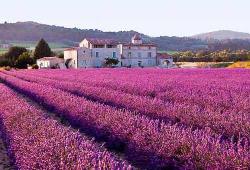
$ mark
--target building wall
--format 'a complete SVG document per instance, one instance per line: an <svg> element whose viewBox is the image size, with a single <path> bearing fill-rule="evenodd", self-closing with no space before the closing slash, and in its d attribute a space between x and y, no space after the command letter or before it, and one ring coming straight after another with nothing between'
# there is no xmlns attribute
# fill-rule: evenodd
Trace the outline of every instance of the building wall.
<svg viewBox="0 0 250 170"><path fill-rule="evenodd" d="M138 66L149 67L155 66L157 65L156 60L157 50L156 52L156 47L149 47L151 48L144 46L132 46L131 48L125 47L123 47L122 53L123 57L122 61L122 65L125 66L140 67ZM151 53L151 56L149 56L149 53Z"/></svg>
<svg viewBox="0 0 250 170"><path fill-rule="evenodd" d="M92 48L92 44L90 43L85 39L81 42L80 41L79 47Z"/></svg>
<svg viewBox="0 0 250 170"><path fill-rule="evenodd" d="M39 68L50 68L50 61L38 60L37 59L37 64Z"/></svg>
<svg viewBox="0 0 250 170"><path fill-rule="evenodd" d="M103 67L105 60L105 58L109 58L113 57L113 55L114 51L116 55L115 58L116 58L120 61L121 61L120 54L120 49L118 48L96 48L90 49L83 47L73 50L67 51L64 52L64 60L66 63L67 59L72 59L72 60L69 65L70 68L82 68L99 67ZM120 65L122 63L119 63L119 67ZM96 55L98 52L98 56Z"/></svg>
<svg viewBox="0 0 250 170"><path fill-rule="evenodd" d="M118 48L94 48L93 47L92 52L93 63L95 67L102 67L105 61L105 58L116 58L120 61L121 61L120 49ZM114 57L113 54L115 51L116 56ZM117 64L120 65L120 64L121 63ZM98 57L97 55L98 52Z"/></svg>
<svg viewBox="0 0 250 170"><path fill-rule="evenodd" d="M159 59L158 61L158 65L161 67L169 68L173 67L173 59L171 58L167 59Z"/></svg>
<svg viewBox="0 0 250 170"><path fill-rule="evenodd" d="M75 50L72 50L64 51L64 61L65 63L68 59L72 59L70 63L69 64L69 68L77 68L77 57L78 53L76 48Z"/></svg>
<svg viewBox="0 0 250 170"><path fill-rule="evenodd" d="M78 68L85 68L94 67L93 62L94 58L92 56L91 49L90 49L83 47L81 49L80 47L77 51L78 55L78 61L77 61L78 63L77 64Z"/></svg>
<svg viewBox="0 0 250 170"><path fill-rule="evenodd" d="M58 66L56 65L60 66L62 63L63 65L63 60L59 59L54 59L52 60L37 60L37 64L39 68L50 68L54 66Z"/></svg>

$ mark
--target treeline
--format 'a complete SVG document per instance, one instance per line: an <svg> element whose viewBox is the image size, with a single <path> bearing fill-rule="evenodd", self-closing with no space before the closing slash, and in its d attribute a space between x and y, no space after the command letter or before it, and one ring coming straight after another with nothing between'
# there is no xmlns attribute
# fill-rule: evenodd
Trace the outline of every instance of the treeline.
<svg viewBox="0 0 250 170"><path fill-rule="evenodd" d="M250 50L250 40L234 39L229 39L227 40L219 40L207 41L208 46L208 50L213 51L229 50L233 51L245 49L243 50Z"/></svg>
<svg viewBox="0 0 250 170"><path fill-rule="evenodd" d="M51 50L47 42L43 39L41 39L38 43L34 51L35 52L25 49L27 48L15 46L10 48L6 53L1 55L0 58L0 67L10 67L22 69L26 69L28 66L32 66L33 68L37 68L36 64L36 60L43 57L48 57L56 55L51 51Z"/></svg>
<svg viewBox="0 0 250 170"><path fill-rule="evenodd" d="M237 51L227 50L216 51L200 50L202 51L191 52L193 51L179 52L174 54L173 57L175 62L229 62L246 61L250 60L250 51L246 50L235 50Z"/></svg>

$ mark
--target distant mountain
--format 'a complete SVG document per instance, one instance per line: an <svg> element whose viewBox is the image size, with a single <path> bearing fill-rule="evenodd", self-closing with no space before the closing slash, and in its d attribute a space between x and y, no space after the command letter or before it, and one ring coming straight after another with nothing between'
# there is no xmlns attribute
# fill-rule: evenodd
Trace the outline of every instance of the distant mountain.
<svg viewBox="0 0 250 170"><path fill-rule="evenodd" d="M238 39L246 40L249 39L250 41L250 34L248 33L239 32L227 30L219 30L221 31L217 31L206 33L195 35L190 38L192 38L204 40L217 40Z"/></svg>
<svg viewBox="0 0 250 170"><path fill-rule="evenodd" d="M135 33L138 33L135 31L129 31L109 32L105 32L95 29L89 29L67 28L58 26L42 24L30 21L28 22L6 23L0 24L0 41L37 41L41 38L43 38L49 42L59 42L70 46L74 46L78 44L81 40L87 37L90 38L110 38L115 39L121 42L128 42ZM172 37L166 37L168 36L160 37L152 37L142 34L143 39L148 42L156 43L160 50L173 50L171 51L180 50L193 50L201 48L205 48L208 46L204 42L192 38Z"/></svg>
<svg viewBox="0 0 250 170"><path fill-rule="evenodd" d="M134 31L104 32L100 30L94 29L89 29L67 28L59 26L50 25L42 24L35 22L30 21L26 22L6 23L0 24L0 43L3 42L9 43L18 42L13 44L23 45L27 42L31 42L36 43L39 39L43 38L50 43L59 43L66 47L77 46L79 42L85 38L108 38L115 39L121 42L129 42L134 34L138 32ZM230 31L219 31L215 32L197 35L192 37L171 37L165 36L155 37L151 37L147 35L141 34L144 41L154 43L157 45L159 50L165 51L169 51L206 50L229 49L250 49L250 40L245 40L250 38L250 34Z"/></svg>

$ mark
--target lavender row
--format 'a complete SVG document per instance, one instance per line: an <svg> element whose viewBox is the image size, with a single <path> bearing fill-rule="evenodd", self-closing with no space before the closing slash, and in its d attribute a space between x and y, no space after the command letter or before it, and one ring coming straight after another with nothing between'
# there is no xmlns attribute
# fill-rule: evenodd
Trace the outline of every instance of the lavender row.
<svg viewBox="0 0 250 170"><path fill-rule="evenodd" d="M17 72L13 73L5 72L7 74L13 75L23 79L45 85L50 86L82 96L107 104L120 108L124 108L128 110L135 111L139 113L150 117L154 119L157 119L174 122L180 122L186 125L193 126L201 128L209 127L215 132L221 134L228 137L242 135L240 136L250 137L250 126L249 115L246 109L250 107L247 102L245 102L249 100L247 97L245 101L239 101L238 105L226 110L214 108L208 107L205 102L203 107L191 101L191 99L186 102L182 101L184 99L179 95L185 95L178 92L178 91L174 94L167 96L168 98L172 97L170 101L163 102L162 100L149 98L150 97L139 96L133 95L112 90L95 87L90 87L80 83L67 82L37 77L21 74ZM220 105L218 105L218 108L223 107ZM182 91L180 88L179 90L181 93ZM214 97L213 100L217 100ZM238 107L241 106L242 108Z"/></svg>
<svg viewBox="0 0 250 170"><path fill-rule="evenodd" d="M8 151L12 157L17 169L93 169L132 169L132 167L125 163L117 160L110 154L102 148L102 149L90 140L76 132L75 132L70 129L59 124L55 121L46 117L41 111L30 105L24 100L16 95L15 93L5 86L0 85L0 108L1 128L5 133L5 137L6 141L9 145Z"/></svg>
<svg viewBox="0 0 250 170"><path fill-rule="evenodd" d="M250 157L248 145L244 145L244 141L240 140L238 145L230 142L225 142L221 143L220 137L216 136L212 137L209 131L186 129L162 123L156 120L151 120L145 117L136 115L126 111L115 110L110 107L94 103L54 88L48 87L34 83L31 83L0 73L0 77L8 84L31 96L42 103L53 107L57 113L60 113L67 117L73 123L77 123L83 127L89 129L94 134L102 136L115 144L118 141L125 143L124 152L128 159L132 160L141 166L145 166L148 168L157 168L155 167L166 168L169 166L182 167L194 169L194 168L217 169L222 167L226 169L239 168L245 168L250 167Z"/></svg>
<svg viewBox="0 0 250 170"><path fill-rule="evenodd" d="M84 71L73 71L68 72L62 71L51 72L47 72L40 74L40 72L30 72L27 74L31 75L55 79L62 81L63 80L69 82L80 82L88 86L112 89L117 91L134 95L155 97L168 102L189 103L196 104L203 108L205 108L219 112L228 112L229 109L240 113L245 112L249 112L250 109L248 105L250 99L248 97L250 94L250 82L247 78L248 72L244 70L212 70L186 71L177 72L177 75L172 75L173 70L166 75L162 76L159 71L160 76L153 74L156 78L154 79L142 72L143 75L132 77L126 72L122 73L122 75L117 74L117 70L111 74L106 75L107 70L97 71L90 70L83 72ZM191 75L194 71L195 75ZM135 71L135 75L137 70L132 70Z"/></svg>
<svg viewBox="0 0 250 170"><path fill-rule="evenodd" d="M73 81L81 82L86 84L91 85L102 87L107 87L116 90L122 91L128 93L140 95L145 95L154 96L161 92L169 91L177 85L180 86L185 89L186 84L196 85L194 88L198 85L206 84L209 87L214 84L213 88L219 87L231 90L233 92L237 92L239 86L245 85L249 87L250 85L249 77L250 71L248 70L234 69L236 70L223 69L217 70L219 69L201 70L203 69L191 70L179 70L145 69L142 70L138 69L121 69L113 70L105 69L97 70L89 69L85 70L73 70L69 72L64 70L48 71L28 71L29 74L32 74L60 80Z"/></svg>

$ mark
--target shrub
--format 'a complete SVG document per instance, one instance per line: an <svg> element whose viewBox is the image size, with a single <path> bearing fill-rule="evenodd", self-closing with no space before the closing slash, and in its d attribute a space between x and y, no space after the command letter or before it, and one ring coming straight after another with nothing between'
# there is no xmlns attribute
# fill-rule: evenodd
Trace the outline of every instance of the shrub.
<svg viewBox="0 0 250 170"><path fill-rule="evenodd" d="M5 66L7 67L3 67L4 70L9 71L11 70L11 67L9 66Z"/></svg>
<svg viewBox="0 0 250 170"><path fill-rule="evenodd" d="M27 66L31 64L33 64L33 59L31 58L29 53L27 52L24 53L18 57L18 59L16 61L15 66L18 68L23 69L27 69Z"/></svg>
<svg viewBox="0 0 250 170"><path fill-rule="evenodd" d="M38 69L39 68L37 64L33 64L32 67L32 69Z"/></svg>

